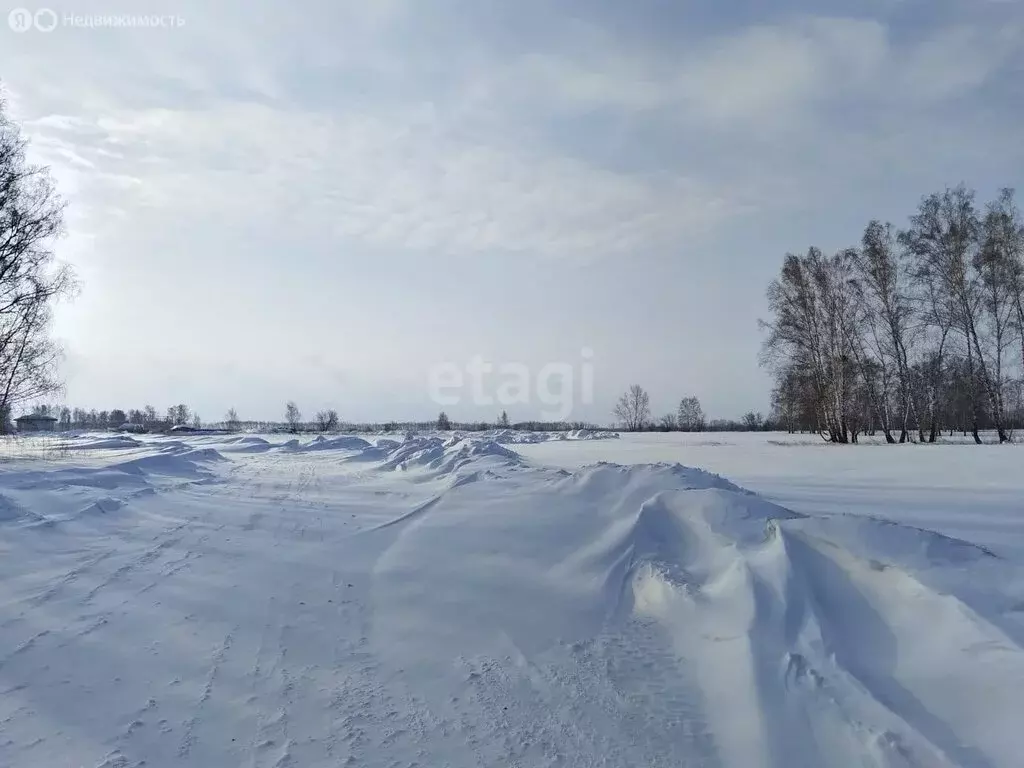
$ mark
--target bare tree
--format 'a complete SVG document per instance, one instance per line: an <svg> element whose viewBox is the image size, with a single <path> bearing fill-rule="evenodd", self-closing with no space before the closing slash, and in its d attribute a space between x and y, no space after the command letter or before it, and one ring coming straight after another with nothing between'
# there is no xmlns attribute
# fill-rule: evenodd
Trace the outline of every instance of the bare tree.
<svg viewBox="0 0 1024 768"><path fill-rule="evenodd" d="M192 427L196 429L202 428L202 419L198 413L192 413Z"/></svg>
<svg viewBox="0 0 1024 768"><path fill-rule="evenodd" d="M944 286L944 278L931 259L922 257L921 233L912 226L910 230L899 232L898 241L912 260L912 287L911 292L916 309L917 323L924 345L917 362L912 365L911 382L917 409L919 440L924 441L924 413L928 414L929 428L928 442L934 443L938 437L940 404L939 400L950 347L950 338L956 322L955 307Z"/></svg>
<svg viewBox="0 0 1024 768"><path fill-rule="evenodd" d="M979 315L975 339L977 353L981 362L989 405L989 414L995 425L1000 443L1007 441L1005 391L1008 383L1006 374L1011 348L1015 346L1016 295L1019 265L1015 251L1017 246L1017 234L1014 230L1015 208L1010 190L1004 190L999 199L988 206L979 231L980 242L973 261L979 297Z"/></svg>
<svg viewBox="0 0 1024 768"><path fill-rule="evenodd" d="M847 250L826 258L818 248L811 248L805 256L787 255L779 278L771 283L767 295L773 318L760 324L770 332L762 348L762 363L773 368L778 379L792 373L811 387L819 431L826 440L845 444L856 437L856 431L851 435L850 417L856 407L854 393L858 373L864 373L866 359L858 343L858 305L853 276L853 251Z"/></svg>
<svg viewBox="0 0 1024 768"><path fill-rule="evenodd" d="M749 431L756 431L762 428L764 421L763 415L759 412L755 412L751 411L744 414L741 421L745 429Z"/></svg>
<svg viewBox="0 0 1024 768"><path fill-rule="evenodd" d="M0 99L0 412L9 413L15 405L51 394L61 387L56 373L61 351L49 336L52 302L74 291L74 279L69 267L57 264L51 245L63 232L63 203L56 192L47 168L28 164L25 155L26 142L19 130L6 116L6 104Z"/></svg>
<svg viewBox="0 0 1024 768"><path fill-rule="evenodd" d="M436 425L437 430L442 431L447 431L452 429L452 425L450 420L446 413L443 410L439 415Z"/></svg>
<svg viewBox="0 0 1024 768"><path fill-rule="evenodd" d="M818 405L814 388L806 372L797 365L783 365L777 372L777 381L772 393L772 404L774 417L777 423L791 433L798 431L819 431L820 419L818 413Z"/></svg>
<svg viewBox="0 0 1024 768"><path fill-rule="evenodd" d="M706 418L699 400L695 395L681 399L677 414L677 421L679 429L686 431L703 431L706 423Z"/></svg>
<svg viewBox="0 0 1024 768"><path fill-rule="evenodd" d="M230 407L225 416L225 426L230 431L235 431L238 429L239 421L238 413L234 407Z"/></svg>
<svg viewBox="0 0 1024 768"><path fill-rule="evenodd" d="M966 356L972 408L971 430L976 443L980 444L979 425L983 407L983 397L987 397L1000 441L1005 440L1001 405L992 371L983 351L980 324L982 302L977 253L981 225L974 202L975 194L962 185L927 196L921 202L917 213L911 217L911 226L902 236L903 241L916 259L919 272L933 282L944 306L948 308L952 316L951 326L960 337Z"/></svg>
<svg viewBox="0 0 1024 768"><path fill-rule="evenodd" d="M501 428L509 428L510 424L509 418L507 412L503 410L498 421L498 426Z"/></svg>
<svg viewBox="0 0 1024 768"><path fill-rule="evenodd" d="M1024 367L1024 219L1014 200L1014 190L1006 188L1002 190L997 200L988 207L985 224L987 247L996 247L1003 250L1008 261L1010 292L1014 313L1013 325L1020 347L1020 362Z"/></svg>
<svg viewBox="0 0 1024 768"><path fill-rule="evenodd" d="M878 383L869 390L874 393L875 410L887 441L892 443L889 395L894 381L897 389L897 414L901 444L908 439L908 426L913 405L908 347L912 342L914 316L909 289L910 264L897 244L897 237L891 224L882 224L877 220L869 223L863 235L861 250L856 252L854 264L857 275L867 353L877 366Z"/></svg>
<svg viewBox="0 0 1024 768"><path fill-rule="evenodd" d="M294 401L290 401L286 404L285 419L290 431L293 433L298 433L301 421L301 413L298 407Z"/></svg>
<svg viewBox="0 0 1024 768"><path fill-rule="evenodd" d="M936 441L942 427L958 428L981 444L980 429L993 429L1001 442L1012 439L1011 431L1024 417L1017 398L1024 390L1024 222L1011 189L1006 189L978 215L974 192L961 185L923 198L907 229L896 234L892 225L871 221L858 249L847 249L828 257L813 247L804 256L786 255L780 275L767 289L771 318L760 325L768 331L760 361L773 369L777 381L772 394L773 422L791 429L813 428L833 442L856 442L859 434L882 430L887 442L908 441L915 426L919 441Z"/></svg>
<svg viewBox="0 0 1024 768"><path fill-rule="evenodd" d="M623 425L627 431L640 431L650 420L651 414L649 404L649 395L640 385L634 384L621 396L614 409L614 415Z"/></svg>
<svg viewBox="0 0 1024 768"><path fill-rule="evenodd" d="M179 405L169 407L167 411L167 421L171 424L175 426L188 424L191 417L189 407L185 404L177 404Z"/></svg>
<svg viewBox="0 0 1024 768"><path fill-rule="evenodd" d="M315 417L319 433L332 431L337 428L339 420L337 411L333 409L320 410Z"/></svg>

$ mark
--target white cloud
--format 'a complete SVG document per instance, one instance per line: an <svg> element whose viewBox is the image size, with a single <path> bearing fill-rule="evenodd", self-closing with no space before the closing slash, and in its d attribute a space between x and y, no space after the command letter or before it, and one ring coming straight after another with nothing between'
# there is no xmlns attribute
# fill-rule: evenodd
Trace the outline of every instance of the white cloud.
<svg viewBox="0 0 1024 768"><path fill-rule="evenodd" d="M750 26L713 38L680 45L678 51L611 51L600 49L581 56L527 56L505 69L500 82L517 94L539 94L551 110L666 110L682 122L713 127L737 127L751 132L776 123L788 129L812 116L815 105L841 103L867 110L901 104L905 110L925 106L979 87L1022 50L1020 26L1010 26L994 32L992 28L961 25L919 31L914 40L896 47L887 28L880 20L839 17L798 17L783 23Z"/></svg>
<svg viewBox="0 0 1024 768"><path fill-rule="evenodd" d="M934 102L956 97L981 86L999 69L1024 50L1024 29L1020 26L1007 26L996 31L990 28L981 28L968 25L956 25L942 30L913 49L905 56L898 74L898 84L902 93L911 98Z"/></svg>
<svg viewBox="0 0 1024 768"><path fill-rule="evenodd" d="M421 249L468 255L517 251L545 257L584 259L639 251L708 232L736 207L702 183L672 174L654 177L613 173L570 159L459 141L444 122L429 111L382 115L360 114L328 116L284 111L261 105L228 104L214 109L191 111L151 110L95 117L93 123L59 121L60 151L50 155L56 161L70 150L63 145L77 135L76 160L105 170L90 181L97 186L136 184L135 202L185 217L213 210L225 222L273 216L290 226L323 228L326 222L337 233L381 247ZM58 141L46 138L40 147L58 147ZM111 145L126 159L110 158ZM45 120L34 123L42 129L54 122Z"/></svg>

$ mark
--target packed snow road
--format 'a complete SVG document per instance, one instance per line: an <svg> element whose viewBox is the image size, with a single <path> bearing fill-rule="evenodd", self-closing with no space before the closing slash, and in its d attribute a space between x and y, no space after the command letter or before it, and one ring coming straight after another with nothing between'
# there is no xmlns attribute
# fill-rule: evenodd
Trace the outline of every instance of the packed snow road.
<svg viewBox="0 0 1024 768"><path fill-rule="evenodd" d="M1017 766L1024 751L1024 592L1020 560L974 541L870 517L786 509L712 474L671 463L590 465L571 471L524 459L519 451L588 452L598 443L579 439L520 446L501 435L464 439L442 435L396 440L352 437L286 442L255 437L149 438L82 436L0 465L0 766L24 767L233 766L720 766L727 768L850 766Z"/></svg>

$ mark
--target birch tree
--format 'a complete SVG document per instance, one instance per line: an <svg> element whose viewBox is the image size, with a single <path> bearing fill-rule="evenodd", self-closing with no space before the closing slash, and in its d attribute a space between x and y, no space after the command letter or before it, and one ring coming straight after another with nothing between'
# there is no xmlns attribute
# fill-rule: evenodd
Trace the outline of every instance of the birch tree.
<svg viewBox="0 0 1024 768"><path fill-rule="evenodd" d="M880 386L884 393L882 426L887 442L896 442L889 431L888 394L890 380L894 378L898 395L898 422L900 430L899 443L908 440L908 426L913 405L909 352L913 330L913 309L909 292L910 267L897 243L897 236L891 224L883 224L874 219L865 229L860 250L855 252L855 265L864 312L864 327L870 348L879 366Z"/></svg>
<svg viewBox="0 0 1024 768"><path fill-rule="evenodd" d="M285 420L291 433L298 433L301 421L301 413L297 405L294 401L289 401L286 405L285 416Z"/></svg>
<svg viewBox="0 0 1024 768"><path fill-rule="evenodd" d="M639 384L634 384L621 396L614 409L614 415L627 431L640 431L650 420L651 416L649 395Z"/></svg>
<svg viewBox="0 0 1024 768"><path fill-rule="evenodd" d="M706 423L706 418L699 400L696 396L690 396L682 399L680 402L677 413L677 423L680 430L687 431L702 431Z"/></svg>
<svg viewBox="0 0 1024 768"><path fill-rule="evenodd" d="M979 424L983 405L983 398L987 397L1000 442L1006 439L1002 419L1002 410L991 368L983 353L979 328L982 302L976 255L981 227L975 204L975 193L962 185L926 196L921 202L917 213L911 217L911 226L903 235L903 241L917 261L918 271L934 284L942 303L951 313L951 327L959 336L966 356L972 415L971 431L976 443L980 444Z"/></svg>
<svg viewBox="0 0 1024 768"><path fill-rule="evenodd" d="M63 234L64 203L57 194L47 168L28 164L25 153L27 144L18 127L7 118L5 102L0 99L0 412L10 413L15 406L50 395L61 389L56 369L62 353L50 336L51 307L56 300L73 292L74 278L69 268L56 262L52 244Z"/></svg>

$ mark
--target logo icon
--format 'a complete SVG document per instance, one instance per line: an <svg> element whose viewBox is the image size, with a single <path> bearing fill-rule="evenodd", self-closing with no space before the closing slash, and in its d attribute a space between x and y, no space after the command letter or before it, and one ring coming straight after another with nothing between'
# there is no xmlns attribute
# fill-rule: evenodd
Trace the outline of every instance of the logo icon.
<svg viewBox="0 0 1024 768"><path fill-rule="evenodd" d="M48 8L42 8L34 12L24 8L16 8L8 13L8 23L11 29L18 33L24 33L34 28L42 32L51 32L58 26L59 20L56 12Z"/></svg>
<svg viewBox="0 0 1024 768"><path fill-rule="evenodd" d="M26 32L33 27L33 15L31 11L23 8L15 8L8 14L8 21L10 28L14 31L19 33Z"/></svg>
<svg viewBox="0 0 1024 768"><path fill-rule="evenodd" d="M37 11L34 16L34 23L36 28L42 32L51 32L58 26L58 18L56 13L50 9L44 8Z"/></svg>

